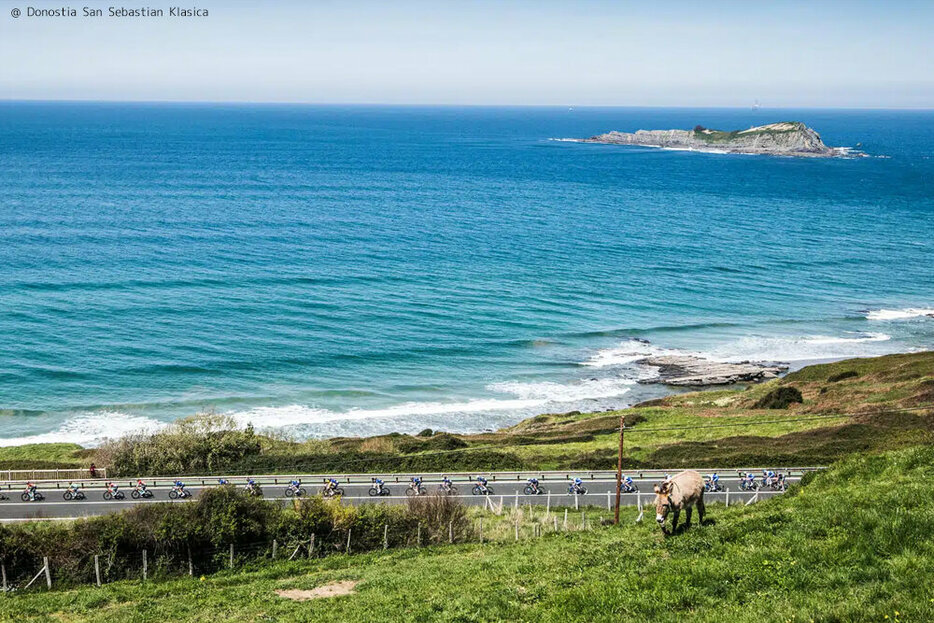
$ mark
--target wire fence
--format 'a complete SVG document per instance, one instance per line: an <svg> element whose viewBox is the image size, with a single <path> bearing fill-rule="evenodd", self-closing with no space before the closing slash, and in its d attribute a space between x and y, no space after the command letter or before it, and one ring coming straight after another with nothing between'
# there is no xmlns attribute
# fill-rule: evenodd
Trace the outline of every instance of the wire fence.
<svg viewBox="0 0 934 623"><path fill-rule="evenodd" d="M73 552L18 553L0 558L3 593L9 593L83 585L97 585L124 580L146 581L184 576L198 576L277 561L315 558L383 550L472 543L476 544L514 542L552 535L592 530L612 523L613 508L607 495L607 506L583 505L577 495L573 506L545 505L541 496L483 496L484 511L471 518L446 521L442 525L419 522L354 525L301 535L251 541L235 541L224 544L177 541L137 546L127 544L77 555ZM779 491L732 492L726 491L704 494L708 504L721 503L725 506L749 505L783 492ZM646 505L653 513L652 494L635 494L635 523L643 521Z"/></svg>

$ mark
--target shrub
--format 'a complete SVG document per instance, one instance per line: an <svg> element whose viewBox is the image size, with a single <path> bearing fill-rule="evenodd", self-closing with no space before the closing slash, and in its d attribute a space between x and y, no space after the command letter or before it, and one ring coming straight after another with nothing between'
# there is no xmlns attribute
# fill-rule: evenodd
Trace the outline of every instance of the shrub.
<svg viewBox="0 0 934 623"><path fill-rule="evenodd" d="M463 534L468 531L469 523L465 505L456 499L446 495L434 494L433 495L412 497L407 499L407 514L414 521L422 525L424 539L429 542L446 542L450 524L456 534Z"/></svg>
<svg viewBox="0 0 934 623"><path fill-rule="evenodd" d="M754 408L763 409L784 409L792 404L804 402L801 392L796 388L788 386L784 386L771 391L754 404Z"/></svg>
<svg viewBox="0 0 934 623"><path fill-rule="evenodd" d="M109 466L113 475L166 474L217 472L234 468L245 459L258 456L261 452L261 442L250 425L240 430L230 417L208 414L181 420L162 431L153 434L130 436L107 442L98 450L97 460Z"/></svg>
<svg viewBox="0 0 934 623"><path fill-rule="evenodd" d="M827 380L828 382L833 383L850 378L854 378L859 376L858 372L854 370L850 370L831 375Z"/></svg>
<svg viewBox="0 0 934 623"><path fill-rule="evenodd" d="M470 535L466 507L456 499L446 496L411 497L407 506L374 505L344 506L338 501L315 497L296 500L288 507L250 496L233 487L221 487L205 491L197 501L186 503L160 503L135 506L123 512L69 523L47 522L0 525L0 558L5 564L10 583L21 587L41 568L43 556L48 556L58 585L88 584L94 581L94 556L99 554L104 581L140 578L142 551L147 550L151 575L187 573L189 557L199 574L225 567L230 543L240 556L260 556L269 551L273 538L286 548L308 543L314 534L317 552L343 551L346 547L348 529L352 534L352 551L382 549L385 534L390 546L412 546L421 525L422 543L446 543L450 524L458 540Z"/></svg>

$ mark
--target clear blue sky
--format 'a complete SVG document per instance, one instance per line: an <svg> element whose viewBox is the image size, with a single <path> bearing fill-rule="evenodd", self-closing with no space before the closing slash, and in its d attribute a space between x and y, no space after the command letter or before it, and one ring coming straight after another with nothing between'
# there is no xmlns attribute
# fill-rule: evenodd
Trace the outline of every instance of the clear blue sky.
<svg viewBox="0 0 934 623"><path fill-rule="evenodd" d="M934 107L934 1L834 2L830 0L702 2L443 0L426 1L282 0L188 0L174 4L207 8L211 14L207 19L78 19L11 17L12 7L106 7L119 1L0 0L0 99L182 100L348 103L749 106L757 99L766 107ZM146 6L168 8L157 0Z"/></svg>

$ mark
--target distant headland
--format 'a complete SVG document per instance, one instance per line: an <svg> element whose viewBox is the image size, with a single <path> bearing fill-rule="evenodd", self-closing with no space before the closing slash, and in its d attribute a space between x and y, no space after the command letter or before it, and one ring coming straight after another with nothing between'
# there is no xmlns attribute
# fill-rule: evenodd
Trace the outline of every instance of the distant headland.
<svg viewBox="0 0 934 623"><path fill-rule="evenodd" d="M558 139L576 142L648 146L661 148L711 152L806 157L851 157L865 155L860 152L844 147L832 147L825 145L817 132L801 122L787 121L754 127L744 130L724 131L709 129L699 125L691 130L642 130L632 133L614 131L582 139Z"/></svg>

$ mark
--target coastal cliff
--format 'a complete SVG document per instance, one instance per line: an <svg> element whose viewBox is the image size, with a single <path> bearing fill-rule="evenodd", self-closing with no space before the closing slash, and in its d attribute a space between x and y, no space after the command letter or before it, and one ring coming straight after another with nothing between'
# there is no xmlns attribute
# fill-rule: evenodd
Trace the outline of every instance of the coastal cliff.
<svg viewBox="0 0 934 623"><path fill-rule="evenodd" d="M750 128L745 130L723 131L709 129L698 125L692 130L642 130L632 133L614 131L583 139L576 139L576 142L648 146L664 148L731 153L810 157L861 156L848 148L830 147L824 144L818 133L801 122L780 122Z"/></svg>

